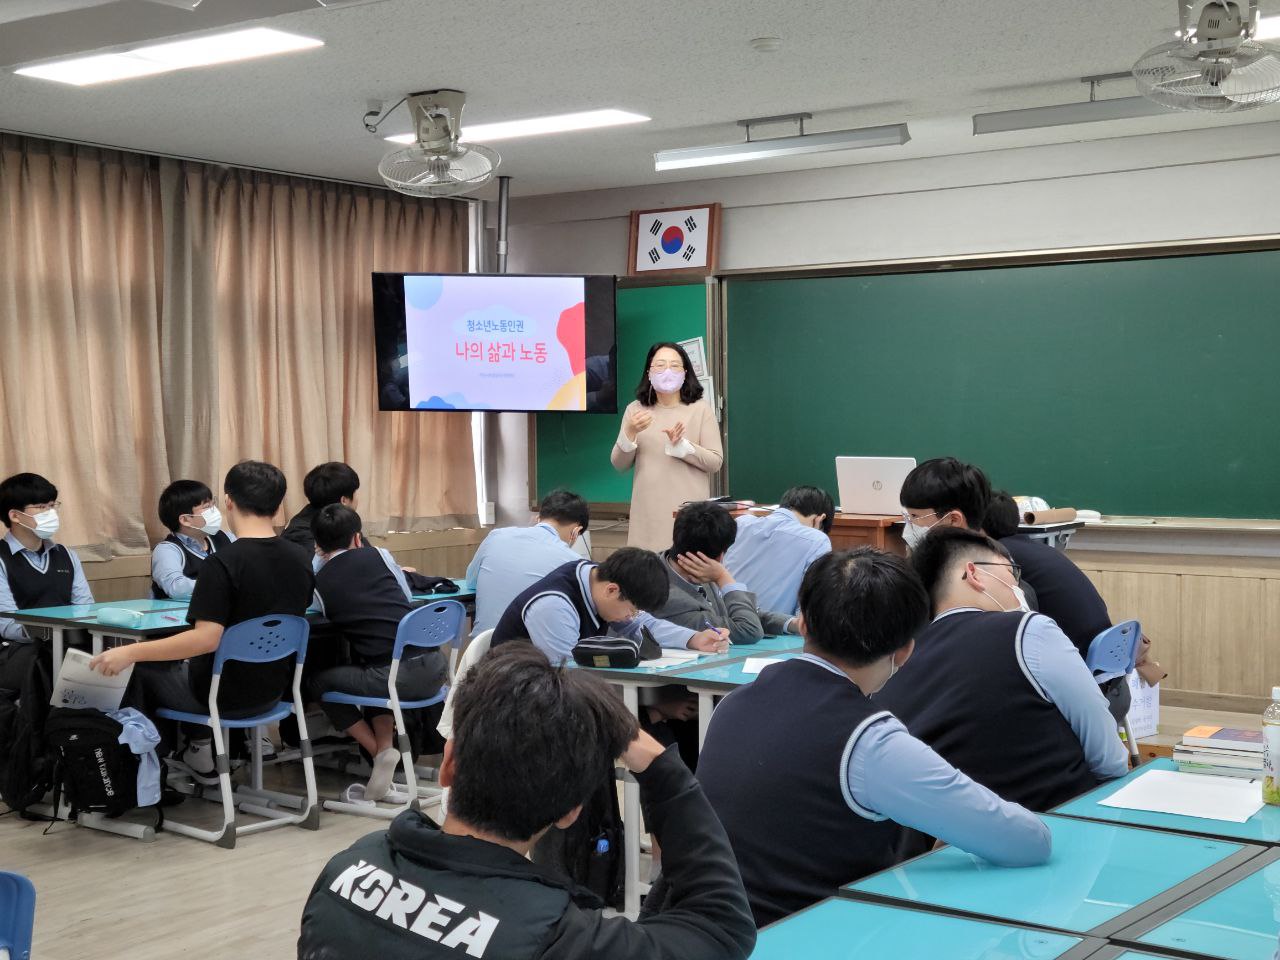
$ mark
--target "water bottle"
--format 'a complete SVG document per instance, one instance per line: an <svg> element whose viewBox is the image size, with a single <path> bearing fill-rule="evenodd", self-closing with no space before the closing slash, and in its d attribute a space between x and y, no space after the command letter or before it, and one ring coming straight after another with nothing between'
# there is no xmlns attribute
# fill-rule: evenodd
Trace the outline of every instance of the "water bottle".
<svg viewBox="0 0 1280 960"><path fill-rule="evenodd" d="M1264 766L1263 787L1263 799L1267 804L1280 805L1280 685L1272 689L1272 702L1263 713Z"/></svg>

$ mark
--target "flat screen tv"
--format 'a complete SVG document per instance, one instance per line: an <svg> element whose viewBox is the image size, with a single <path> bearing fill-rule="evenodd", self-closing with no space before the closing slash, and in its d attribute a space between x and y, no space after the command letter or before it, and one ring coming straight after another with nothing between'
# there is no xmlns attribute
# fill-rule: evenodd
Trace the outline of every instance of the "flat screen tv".
<svg viewBox="0 0 1280 960"><path fill-rule="evenodd" d="M583 276L374 273L372 277L380 410L617 412L615 276Z"/></svg>

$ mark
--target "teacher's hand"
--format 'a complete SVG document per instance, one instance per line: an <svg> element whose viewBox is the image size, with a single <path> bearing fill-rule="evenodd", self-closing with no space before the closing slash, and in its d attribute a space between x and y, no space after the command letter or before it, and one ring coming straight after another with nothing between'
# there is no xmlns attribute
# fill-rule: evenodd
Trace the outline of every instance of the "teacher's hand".
<svg viewBox="0 0 1280 960"><path fill-rule="evenodd" d="M628 440L634 442L639 433L651 426L653 422L652 414L644 410L635 410L628 418L624 426L624 432Z"/></svg>
<svg viewBox="0 0 1280 960"><path fill-rule="evenodd" d="M662 430L667 436L669 441L673 446L678 445L685 435L685 430L683 422L679 422L672 428Z"/></svg>

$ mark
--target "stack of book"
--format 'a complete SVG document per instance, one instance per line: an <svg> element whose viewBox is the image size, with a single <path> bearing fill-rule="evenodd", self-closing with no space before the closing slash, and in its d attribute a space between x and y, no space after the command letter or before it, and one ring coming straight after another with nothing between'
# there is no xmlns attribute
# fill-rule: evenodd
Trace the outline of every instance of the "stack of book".
<svg viewBox="0 0 1280 960"><path fill-rule="evenodd" d="M1180 771L1188 773L1235 777L1246 779L1260 779L1263 772L1263 739L1261 730L1254 730L1208 726L1199 726L1187 731L1179 744L1175 746L1173 757Z"/></svg>

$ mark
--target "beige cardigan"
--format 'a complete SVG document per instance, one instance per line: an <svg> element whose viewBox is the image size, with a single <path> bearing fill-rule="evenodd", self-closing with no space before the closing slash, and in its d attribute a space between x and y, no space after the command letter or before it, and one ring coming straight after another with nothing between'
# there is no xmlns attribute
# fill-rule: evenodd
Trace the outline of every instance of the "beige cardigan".
<svg viewBox="0 0 1280 960"><path fill-rule="evenodd" d="M634 468L628 544L659 551L671 546L673 513L686 501L710 498L710 476L721 468L723 460L722 443L714 412L707 402L701 401L670 407L656 405L645 408L654 418L653 424L638 434L634 448L621 429L611 455L611 463L619 472ZM688 445L669 452L667 437L663 430L672 428L682 420ZM623 424L641 404L634 400L624 411Z"/></svg>

